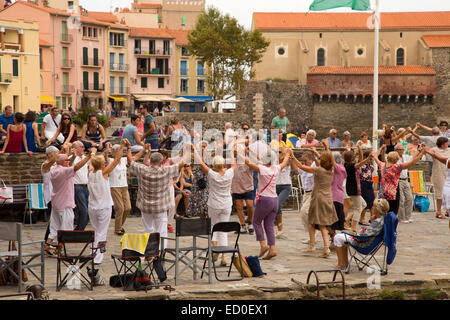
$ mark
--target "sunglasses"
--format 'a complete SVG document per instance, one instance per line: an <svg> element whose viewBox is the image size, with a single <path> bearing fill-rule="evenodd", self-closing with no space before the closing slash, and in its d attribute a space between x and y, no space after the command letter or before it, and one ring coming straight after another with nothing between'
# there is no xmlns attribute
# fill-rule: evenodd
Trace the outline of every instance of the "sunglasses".
<svg viewBox="0 0 450 320"><path fill-rule="evenodd" d="M63 118L63 120L72 120L69 118Z"/></svg>

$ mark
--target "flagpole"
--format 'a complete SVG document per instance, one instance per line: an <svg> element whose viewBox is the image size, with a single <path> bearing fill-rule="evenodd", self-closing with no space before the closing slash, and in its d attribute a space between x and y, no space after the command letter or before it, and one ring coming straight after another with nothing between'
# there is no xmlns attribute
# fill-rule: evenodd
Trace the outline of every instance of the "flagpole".
<svg viewBox="0 0 450 320"><path fill-rule="evenodd" d="M378 68L379 64L379 37L380 21L379 4L379 0L375 0L375 18L374 25L375 29L374 42L374 67L373 102L373 149L376 150L378 149L378 100L378 94L379 90L378 86L379 72Z"/></svg>

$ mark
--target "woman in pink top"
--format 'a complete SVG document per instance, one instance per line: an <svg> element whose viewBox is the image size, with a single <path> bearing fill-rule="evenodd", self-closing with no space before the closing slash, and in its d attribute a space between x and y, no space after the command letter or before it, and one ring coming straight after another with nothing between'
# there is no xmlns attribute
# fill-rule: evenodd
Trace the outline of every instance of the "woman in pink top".
<svg viewBox="0 0 450 320"><path fill-rule="evenodd" d="M344 185L343 183L347 177L347 173L345 168L342 164L343 160L340 152L334 151L332 153L335 161L333 178L331 188L333 202L339 221L332 225L331 228L334 230L343 230L344 228L345 216L343 208L344 202Z"/></svg>
<svg viewBox="0 0 450 320"><path fill-rule="evenodd" d="M270 149L263 153L261 159L262 165L251 163L249 159L245 157L245 164L251 169L258 172L258 192L259 200L257 201L253 217L253 224L257 240L260 244L260 250L259 257L263 257L268 251L268 254L262 259L268 260L276 256L277 254L275 250L275 239L274 224L277 212L278 212L278 199L276 191L276 185L280 171L284 169L288 164L292 155L292 150L287 150L288 154L280 165L274 165L279 157ZM264 232L265 231L267 238L267 245L264 238ZM262 221L264 224L264 231L263 231Z"/></svg>

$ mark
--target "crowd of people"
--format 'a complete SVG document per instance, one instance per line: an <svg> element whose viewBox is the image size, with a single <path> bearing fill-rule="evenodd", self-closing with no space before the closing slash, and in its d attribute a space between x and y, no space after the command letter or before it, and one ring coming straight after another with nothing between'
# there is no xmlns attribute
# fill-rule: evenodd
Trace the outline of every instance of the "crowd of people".
<svg viewBox="0 0 450 320"><path fill-rule="evenodd" d="M407 171L422 158L431 163L432 173L431 177L437 200L436 217L442 219L450 213L450 152L448 148L449 125L443 120L438 128L429 128L419 123L413 128L397 129L384 125L379 149L373 150L368 134L363 132L356 143L351 141L351 132L345 131L341 141L336 129L331 129L328 137L319 141L314 130L306 131L297 144L303 151L299 160L285 142L290 126L284 108L272 122L271 128L281 132L270 141L264 131L251 132L248 123L235 131L230 123L226 123L222 135L210 142L197 139L199 133L193 128L189 131L175 118L167 129L161 131L146 106L140 106L138 115L133 115L123 131L121 144L113 145L95 114L90 115L79 136L69 113L60 114L56 107L45 117L39 134L32 114L13 113L8 106L0 117L0 129L4 143L2 152L18 152L23 149L31 155L35 147L46 146L47 158L41 167L44 187L44 199L52 215L46 235L46 254L52 255L57 230L84 230L89 222L94 230L96 244L105 241L113 207L115 212L114 233L119 236L125 233L125 223L131 207L128 183L128 175L137 177L138 185L136 206L141 212L145 233L159 232L162 238L173 232L174 218L211 217L212 227L217 223L229 220L234 204L241 227L241 233L255 234L260 246L259 257L268 261L277 256L276 241L283 233L283 205L291 194L293 175L300 175L303 191L299 225L303 226L308 246L302 253L314 253L316 232L320 232L323 242L322 258L329 257L333 248L337 251L338 261L336 268L343 270L349 266L345 245L353 240L341 232L375 235L382 229L384 215L393 211L402 223L412 223L413 200ZM211 241L213 245L226 246L228 241L226 233L216 233ZM431 131L432 136L420 136L416 132L419 128ZM374 190L373 179L379 176L379 191ZM96 265L102 262L103 256L100 252L95 259ZM226 255L221 256L221 265L227 265Z"/></svg>

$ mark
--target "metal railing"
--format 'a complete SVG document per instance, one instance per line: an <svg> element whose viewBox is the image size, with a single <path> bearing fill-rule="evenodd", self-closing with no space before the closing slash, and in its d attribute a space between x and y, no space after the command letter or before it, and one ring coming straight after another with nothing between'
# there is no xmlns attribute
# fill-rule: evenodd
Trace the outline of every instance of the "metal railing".
<svg viewBox="0 0 450 320"><path fill-rule="evenodd" d="M137 73L137 74L152 75L171 75L171 70L172 69L168 68L165 73L164 71L159 69L160 68L152 68L151 70L149 69L138 70Z"/></svg>
<svg viewBox="0 0 450 320"><path fill-rule="evenodd" d="M70 34L65 33L67 34L62 33L61 36L61 42L73 42L73 36L74 35Z"/></svg>
<svg viewBox="0 0 450 320"><path fill-rule="evenodd" d="M114 87L110 87L109 93L112 94L129 94L129 87L112 86Z"/></svg>
<svg viewBox="0 0 450 320"><path fill-rule="evenodd" d="M74 60L67 59L63 59L62 62L62 66L60 67L65 68L73 68L75 66L74 61Z"/></svg>
<svg viewBox="0 0 450 320"><path fill-rule="evenodd" d="M103 59L99 59L90 58L86 59L82 59L81 62L82 66L97 67L103 67L104 65L104 61Z"/></svg>
<svg viewBox="0 0 450 320"><path fill-rule="evenodd" d="M72 85L63 85L62 88L62 92L65 93L71 93L75 92L75 87Z"/></svg>
<svg viewBox="0 0 450 320"><path fill-rule="evenodd" d="M0 73L0 83L11 83L12 81L12 74L10 73Z"/></svg>
<svg viewBox="0 0 450 320"><path fill-rule="evenodd" d="M134 51L135 54L144 55L170 55L172 54L172 50L170 48L165 50L160 49L148 50L144 50L141 48L135 48Z"/></svg>
<svg viewBox="0 0 450 320"><path fill-rule="evenodd" d="M124 71L124 72L129 70L129 65L127 64L121 64L113 63L115 64L110 64L109 70L112 71Z"/></svg>
<svg viewBox="0 0 450 320"><path fill-rule="evenodd" d="M82 91L103 91L104 89L104 83L81 83L81 87L80 85Z"/></svg>

